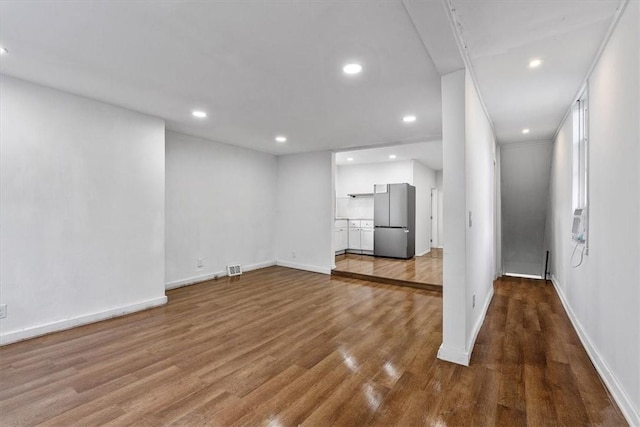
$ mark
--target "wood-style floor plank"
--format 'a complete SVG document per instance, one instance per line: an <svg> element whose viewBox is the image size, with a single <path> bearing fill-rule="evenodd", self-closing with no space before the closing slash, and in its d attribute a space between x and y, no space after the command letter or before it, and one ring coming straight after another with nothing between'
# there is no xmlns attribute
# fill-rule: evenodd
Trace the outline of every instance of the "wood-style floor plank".
<svg viewBox="0 0 640 427"><path fill-rule="evenodd" d="M238 278L226 278L169 291L166 306L50 335L0 348L0 425L107 425L334 426L489 425L522 426L571 425L625 425L624 419L599 380L550 283L508 278L495 282L495 295L477 340L470 368L437 360L436 355L442 339L442 299L431 292L274 267L246 273Z"/></svg>
<svg viewBox="0 0 640 427"><path fill-rule="evenodd" d="M407 260L376 257L368 255L346 254L336 256L335 261L336 267L333 271L333 274L341 276L404 286L415 287L442 293L443 271L442 249L433 248L430 253Z"/></svg>

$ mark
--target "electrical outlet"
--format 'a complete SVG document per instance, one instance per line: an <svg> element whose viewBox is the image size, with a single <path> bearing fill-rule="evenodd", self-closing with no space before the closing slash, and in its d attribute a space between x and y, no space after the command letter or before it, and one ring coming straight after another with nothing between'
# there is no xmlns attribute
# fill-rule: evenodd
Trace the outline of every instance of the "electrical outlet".
<svg viewBox="0 0 640 427"><path fill-rule="evenodd" d="M197 261L197 268L200 269L204 267L204 262L205 258L198 258Z"/></svg>
<svg viewBox="0 0 640 427"><path fill-rule="evenodd" d="M291 253L291 257L294 258L296 258L296 251L292 251Z"/></svg>
<svg viewBox="0 0 640 427"><path fill-rule="evenodd" d="M476 302L476 296L477 295L473 294L472 299L472 308L475 308Z"/></svg>
<svg viewBox="0 0 640 427"><path fill-rule="evenodd" d="M7 316L7 305L5 304L0 304L0 319L8 317Z"/></svg>

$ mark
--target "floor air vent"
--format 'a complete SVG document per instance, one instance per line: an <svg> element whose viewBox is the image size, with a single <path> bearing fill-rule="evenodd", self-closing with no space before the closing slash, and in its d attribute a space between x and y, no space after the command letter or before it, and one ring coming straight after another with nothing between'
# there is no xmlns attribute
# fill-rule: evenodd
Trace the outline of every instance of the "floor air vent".
<svg viewBox="0 0 640 427"><path fill-rule="evenodd" d="M242 274L242 270L240 265L229 265L228 264L227 269L228 276L237 276Z"/></svg>

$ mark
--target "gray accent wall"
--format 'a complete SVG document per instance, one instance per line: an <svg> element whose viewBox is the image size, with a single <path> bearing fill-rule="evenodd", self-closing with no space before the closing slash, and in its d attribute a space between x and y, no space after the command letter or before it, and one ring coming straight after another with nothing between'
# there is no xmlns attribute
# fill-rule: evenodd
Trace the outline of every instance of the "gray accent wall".
<svg viewBox="0 0 640 427"><path fill-rule="evenodd" d="M551 141L506 144L501 145L502 248L503 266L503 273L544 276L544 242L546 215L549 196L550 171L553 145Z"/></svg>

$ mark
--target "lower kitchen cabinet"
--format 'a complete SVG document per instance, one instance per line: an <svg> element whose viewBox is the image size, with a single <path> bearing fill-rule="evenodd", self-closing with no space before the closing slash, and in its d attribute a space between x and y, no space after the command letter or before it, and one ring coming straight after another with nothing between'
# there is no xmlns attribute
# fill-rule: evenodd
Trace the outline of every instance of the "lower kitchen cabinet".
<svg viewBox="0 0 640 427"><path fill-rule="evenodd" d="M360 235L360 249L364 251L374 251L374 228L369 229L363 228L362 227Z"/></svg>
<svg viewBox="0 0 640 427"><path fill-rule="evenodd" d="M348 242L349 238L348 225L346 220L336 220L334 226L334 235L335 253L341 253L345 252L348 248Z"/></svg>
<svg viewBox="0 0 640 427"><path fill-rule="evenodd" d="M361 248L361 229L359 228L349 228L348 237L348 249L353 250L360 250Z"/></svg>
<svg viewBox="0 0 640 427"><path fill-rule="evenodd" d="M373 255L373 221L365 220L349 220L349 233L348 252L360 254L364 254Z"/></svg>

